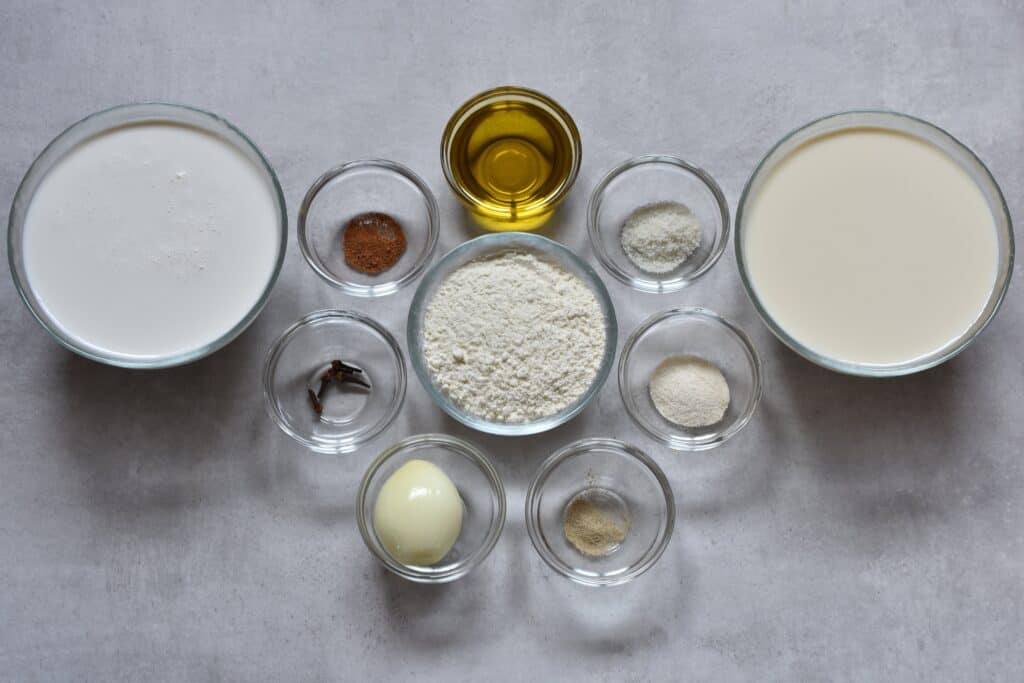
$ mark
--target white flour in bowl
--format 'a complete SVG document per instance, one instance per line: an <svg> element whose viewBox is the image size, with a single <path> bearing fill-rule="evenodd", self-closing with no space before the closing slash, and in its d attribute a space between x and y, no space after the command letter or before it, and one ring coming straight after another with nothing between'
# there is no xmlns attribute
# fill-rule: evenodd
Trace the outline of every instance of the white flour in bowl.
<svg viewBox="0 0 1024 683"><path fill-rule="evenodd" d="M593 383L603 356L606 336L604 315L594 294L581 279L557 265L522 251L505 251L469 262L453 272L436 291L425 312L422 337L425 360L435 382L459 408L490 421L510 423L528 422L558 413L579 399Z"/></svg>

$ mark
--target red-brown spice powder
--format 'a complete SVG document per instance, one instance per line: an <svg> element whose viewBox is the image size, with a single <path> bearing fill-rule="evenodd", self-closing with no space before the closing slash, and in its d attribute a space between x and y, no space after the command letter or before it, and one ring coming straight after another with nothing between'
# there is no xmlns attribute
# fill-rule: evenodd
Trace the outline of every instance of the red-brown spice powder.
<svg viewBox="0 0 1024 683"><path fill-rule="evenodd" d="M346 263L353 269L372 274L384 272L396 264L406 249L406 239L400 223L389 215L378 212L368 212L356 216L347 223L343 231L342 244Z"/></svg>

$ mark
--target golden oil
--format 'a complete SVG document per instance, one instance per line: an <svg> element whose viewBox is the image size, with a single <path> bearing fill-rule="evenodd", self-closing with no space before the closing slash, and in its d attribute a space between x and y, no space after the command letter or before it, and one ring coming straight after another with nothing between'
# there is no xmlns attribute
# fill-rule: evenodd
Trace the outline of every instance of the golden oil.
<svg viewBox="0 0 1024 683"><path fill-rule="evenodd" d="M547 221L567 194L578 174L581 152L579 134L570 116L556 103L540 93L522 88L502 87L478 95L462 106L450 120L442 141L442 162L448 181L473 218L483 227L490 230L534 230Z"/></svg>

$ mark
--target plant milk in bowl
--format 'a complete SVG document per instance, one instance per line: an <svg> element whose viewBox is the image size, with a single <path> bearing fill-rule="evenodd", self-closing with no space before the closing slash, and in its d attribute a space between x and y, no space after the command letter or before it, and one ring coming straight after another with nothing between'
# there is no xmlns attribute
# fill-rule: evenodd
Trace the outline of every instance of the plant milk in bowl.
<svg viewBox="0 0 1024 683"><path fill-rule="evenodd" d="M53 164L39 182L24 213L21 252L25 280L40 316L58 329L58 338L88 356L125 365L169 365L203 355L229 340L255 315L276 275L283 250L282 207L272 174L228 139L200 127L172 120L147 120L106 128L77 143Z"/></svg>
<svg viewBox="0 0 1024 683"><path fill-rule="evenodd" d="M903 374L941 361L964 346L991 316L1005 286L996 287L1006 260L1001 253L1001 239L1008 240L1012 260L1012 236L1002 236L986 190L950 152L915 134L882 126L843 126L802 140L778 158L766 160L749 185L741 207L739 256L752 297L773 330L798 351L829 367L859 374ZM965 160L977 160L965 150Z"/></svg>

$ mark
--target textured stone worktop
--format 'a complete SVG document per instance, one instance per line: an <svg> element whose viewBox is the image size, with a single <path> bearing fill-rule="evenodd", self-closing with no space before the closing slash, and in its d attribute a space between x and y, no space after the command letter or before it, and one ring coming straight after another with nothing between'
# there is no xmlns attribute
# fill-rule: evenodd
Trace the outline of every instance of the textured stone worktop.
<svg viewBox="0 0 1024 683"><path fill-rule="evenodd" d="M751 425L727 446L703 455L667 452L642 435L623 414L614 377L581 417L547 435L510 440L471 433L441 415L412 376L404 410L388 432L352 456L337 458L307 454L276 429L264 412L258 378L265 347L285 326L309 310L335 305L367 312L402 337L412 288L384 300L355 300L330 289L305 266L293 237L280 280L262 317L231 346L198 364L160 373L134 373L89 363L62 350L34 323L5 274L0 289L0 680L370 680L416 674L454 680L648 680L1024 680L1024 474L1023 301L1020 266L1002 312L975 345L953 362L918 376L882 382L844 377L815 368L780 346L758 320L740 287L731 248L708 276L683 293L661 296L635 294L607 276L624 336L649 314L668 306L702 304L735 320L751 334L766 363L766 396ZM506 81L548 91L574 115L584 138L584 166L571 199L547 233L591 259L583 215L590 188L611 165L640 152L674 152L708 169L721 183L733 207L755 161L785 131L818 115L849 108L893 108L928 118L964 140L989 164L1019 222L1024 218L1024 7L1015 2L882 2L630 3L534 2L380 3L283 2L67 3L9 0L0 7L0 204L6 207L34 155L60 130L86 113L128 100L180 101L218 112L252 135L278 171L293 219L306 187L331 164L372 155L403 161L425 177L438 197L444 221L438 255L471 235L440 171L437 146L447 117L465 97ZM357 533L352 506L358 479L375 452L408 434L442 430L471 440L493 456L509 490L509 521L495 552L474 575L447 588L420 587L392 578L372 561ZM661 563L628 587L600 591L576 586L547 570L526 539L522 512L524 487L540 461L557 447L586 435L613 435L647 448L667 472L679 502L676 533Z"/></svg>

